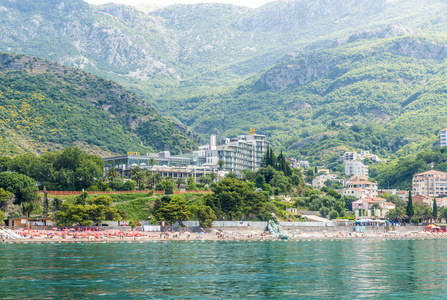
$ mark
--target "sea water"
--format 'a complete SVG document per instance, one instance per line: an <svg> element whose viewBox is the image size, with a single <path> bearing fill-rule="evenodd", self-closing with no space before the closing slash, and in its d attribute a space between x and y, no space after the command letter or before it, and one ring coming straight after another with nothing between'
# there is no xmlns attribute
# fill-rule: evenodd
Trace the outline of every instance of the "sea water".
<svg viewBox="0 0 447 300"><path fill-rule="evenodd" d="M91 243L61 244L0 244L0 299L201 299L220 298L226 299L275 298L279 299L314 298L328 299L332 298L349 299L357 298L416 299L444 298L447 287L446 277L447 273L447 240L360 240L309 241L219 242L190 243L179 242L157 243L120 243L98 244Z"/></svg>

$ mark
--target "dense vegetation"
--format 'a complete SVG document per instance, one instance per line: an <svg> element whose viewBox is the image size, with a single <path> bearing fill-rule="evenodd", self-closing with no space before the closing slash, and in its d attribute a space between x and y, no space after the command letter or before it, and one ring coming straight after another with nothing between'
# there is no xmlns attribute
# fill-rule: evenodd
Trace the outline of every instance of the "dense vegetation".
<svg viewBox="0 0 447 300"><path fill-rule="evenodd" d="M411 190L412 180L413 175L427 171L432 169L443 172L447 172L447 149L438 147L437 147L433 149L428 149L411 156L402 158L388 163L382 163L369 166L370 174L378 183L379 188L389 188L387 187Z"/></svg>
<svg viewBox="0 0 447 300"><path fill-rule="evenodd" d="M49 149L58 149L68 146L78 146L89 151L100 154L115 153L123 154L127 151L141 151L142 153L169 148L172 153L180 153L194 149L197 144L177 129L140 98L114 83L86 73L28 56L0 54L0 154L11 155L25 152L42 153Z"/></svg>
<svg viewBox="0 0 447 300"><path fill-rule="evenodd" d="M93 6L80 1L39 1L23 0L19 2L0 1L0 49L39 56L71 66L75 66L116 81L137 92L165 114L191 127L205 137L211 133L222 135L236 135L255 127L288 155L326 162L337 152L356 149L372 150L385 157L404 156L432 145L438 130L446 123L443 104L444 100L445 19L439 17L447 10L442 0L356 1L279 1L254 9L219 4L177 5L154 11L147 14L127 6L113 5ZM11 153L38 150L32 144L40 141L69 144L79 140L100 151L146 150L150 146L157 149L166 148L166 143L174 153L194 147L180 137L171 143L165 135L173 131L152 127L165 121L157 118L151 123L130 122L123 130L105 110L113 110L109 103L95 103L103 118L82 118L89 115L81 106L69 109L79 114L74 120L64 107L53 108L56 127L47 130L36 118L33 124L39 126L29 142L19 135L21 146L16 146L17 126L4 128L0 147ZM110 132L97 132L95 124L99 120L102 129L102 119L109 123ZM66 77L54 84L72 82ZM86 125L87 129L74 127L81 122ZM116 140L114 148L109 143ZM64 124L66 114L69 120Z"/></svg>

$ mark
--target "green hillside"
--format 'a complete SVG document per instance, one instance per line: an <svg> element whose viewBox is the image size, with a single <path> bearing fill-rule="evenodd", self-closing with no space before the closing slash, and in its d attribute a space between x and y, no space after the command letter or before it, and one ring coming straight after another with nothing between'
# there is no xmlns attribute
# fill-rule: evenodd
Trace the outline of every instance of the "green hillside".
<svg viewBox="0 0 447 300"><path fill-rule="evenodd" d="M157 113L153 107L149 105L136 95L127 91L117 84L75 69L71 69L51 62L28 56L9 54L0 54L0 155L12 155L25 152L38 153L70 146L77 146L89 152L105 155L115 153L122 154L128 151L150 152L148 151L169 149L174 153L180 153L191 150L197 146L195 142L181 132L171 123Z"/></svg>
<svg viewBox="0 0 447 300"><path fill-rule="evenodd" d="M182 130L185 125L206 139L210 134L235 135L247 132L251 126L268 136L275 146L292 156L328 161L344 150L366 149L387 158L406 155L435 144L437 131L446 126L444 83L447 2L443 0L308 0L276 1L255 9L221 4L174 5L160 9L150 9L110 4L97 6L89 5L81 0L24 0L18 1L0 0L0 50L35 55L115 81L139 95L164 115L176 121L176 128ZM166 132L149 127L144 117L136 123L127 117L121 137L127 138L112 149L108 132L96 139L91 137L95 123L79 129L73 126L61 126L63 111L57 111L55 119L68 137L63 140L57 134L50 138L47 131L34 135L32 142L25 139L20 131L5 127L3 146L14 152L37 151L33 145L43 140L48 145L79 143L100 151L121 152L129 149L142 151L150 146L156 149L169 149L177 152L194 147L184 135L195 137L195 132L179 133L178 140L166 140ZM95 104L100 113L108 115L107 106ZM157 115L161 123L168 122Z"/></svg>
<svg viewBox="0 0 447 300"><path fill-rule="evenodd" d="M320 157L326 153L331 156L334 150L362 149L371 150L385 157L395 154L404 156L418 148L434 144L439 130L447 126L445 59L447 55L444 36L415 36L362 40L318 51L305 53L273 67L236 88L212 95L187 99L178 103L174 114L177 118L200 133L217 132L223 135L231 135L255 127L260 132L269 136L275 145L280 146L292 155Z"/></svg>

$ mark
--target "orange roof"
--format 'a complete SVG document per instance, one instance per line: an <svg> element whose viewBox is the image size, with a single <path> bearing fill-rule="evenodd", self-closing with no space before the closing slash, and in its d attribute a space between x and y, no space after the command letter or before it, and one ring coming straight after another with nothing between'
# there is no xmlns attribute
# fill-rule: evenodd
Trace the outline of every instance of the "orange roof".
<svg viewBox="0 0 447 300"><path fill-rule="evenodd" d="M349 184L377 184L372 182L367 181L356 181Z"/></svg>
<svg viewBox="0 0 447 300"><path fill-rule="evenodd" d="M385 202L386 205L396 205L390 202Z"/></svg>
<svg viewBox="0 0 447 300"><path fill-rule="evenodd" d="M364 198L366 199L360 199L363 200L365 202L372 203L376 203L378 202L372 199L368 199Z"/></svg>
<svg viewBox="0 0 447 300"><path fill-rule="evenodd" d="M372 199L378 201L385 201L387 200L379 197L367 197L368 199Z"/></svg>
<svg viewBox="0 0 447 300"><path fill-rule="evenodd" d="M447 128L445 129L440 130L440 132L447 131Z"/></svg>
<svg viewBox="0 0 447 300"><path fill-rule="evenodd" d="M423 172L423 173L416 174L413 176L426 175L433 174L433 175L437 174L435 175L447 175L447 173L434 170L430 170L430 171Z"/></svg>

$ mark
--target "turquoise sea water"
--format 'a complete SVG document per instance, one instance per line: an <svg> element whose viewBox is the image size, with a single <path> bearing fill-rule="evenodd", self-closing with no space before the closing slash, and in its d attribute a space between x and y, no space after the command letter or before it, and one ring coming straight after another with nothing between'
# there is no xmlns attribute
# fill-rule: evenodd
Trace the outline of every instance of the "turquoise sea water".
<svg viewBox="0 0 447 300"><path fill-rule="evenodd" d="M447 240L358 240L336 241L323 241L219 242L197 242L82 244L0 244L0 299L201 299L220 298L224 299L271 298L283 299L312 298L328 299L332 298L421 299L443 299L447 290L447 254Z"/></svg>

